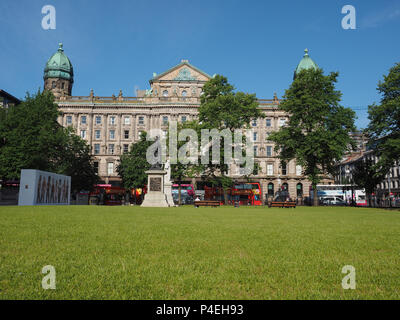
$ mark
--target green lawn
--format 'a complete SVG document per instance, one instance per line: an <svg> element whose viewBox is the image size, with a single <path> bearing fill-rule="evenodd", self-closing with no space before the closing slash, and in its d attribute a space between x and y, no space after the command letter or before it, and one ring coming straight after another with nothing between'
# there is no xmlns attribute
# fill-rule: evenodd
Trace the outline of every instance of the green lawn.
<svg viewBox="0 0 400 320"><path fill-rule="evenodd" d="M400 299L400 212L360 208L299 207L295 209L269 209L265 207L237 208L228 207L196 209L192 207L166 208L71 206L44 206L40 207L0 207L0 299L373 299ZM353 265L356 269L357 289L345 291L340 284L344 276L341 272L343 265ZM57 290L43 290L41 268L46 265L52 265L56 268Z"/></svg>

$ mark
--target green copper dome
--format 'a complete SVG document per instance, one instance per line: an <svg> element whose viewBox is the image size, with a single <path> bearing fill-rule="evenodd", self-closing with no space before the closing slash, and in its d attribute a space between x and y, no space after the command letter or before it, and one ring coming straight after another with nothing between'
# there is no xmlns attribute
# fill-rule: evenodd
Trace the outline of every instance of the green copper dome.
<svg viewBox="0 0 400 320"><path fill-rule="evenodd" d="M317 68L318 70L318 65L310 58L308 53L308 49L305 49L304 51L305 53L302 59L299 63L295 71L294 76L295 78L300 71L310 69L312 68L316 70Z"/></svg>
<svg viewBox="0 0 400 320"><path fill-rule="evenodd" d="M68 57L64 53L63 46L60 42L58 50L47 62L44 71L44 79L51 78L60 78L64 79L69 80L73 83L73 68L71 63Z"/></svg>

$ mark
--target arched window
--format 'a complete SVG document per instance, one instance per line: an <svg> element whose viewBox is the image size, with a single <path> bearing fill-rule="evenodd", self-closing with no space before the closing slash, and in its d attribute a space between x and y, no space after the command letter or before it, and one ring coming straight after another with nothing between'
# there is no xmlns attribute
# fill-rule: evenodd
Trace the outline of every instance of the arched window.
<svg viewBox="0 0 400 320"><path fill-rule="evenodd" d="M288 191L288 184L287 183L283 183L282 186L282 190L284 191Z"/></svg>
<svg viewBox="0 0 400 320"><path fill-rule="evenodd" d="M268 186L268 196L269 196L273 197L274 195L274 185L273 183L269 183Z"/></svg>
<svg viewBox="0 0 400 320"><path fill-rule="evenodd" d="M184 90L182 92L182 97L186 97L187 96L187 92L188 91Z"/></svg>
<svg viewBox="0 0 400 320"><path fill-rule="evenodd" d="M297 197L302 197L303 195L303 187L302 183L298 183L296 187L297 195Z"/></svg>

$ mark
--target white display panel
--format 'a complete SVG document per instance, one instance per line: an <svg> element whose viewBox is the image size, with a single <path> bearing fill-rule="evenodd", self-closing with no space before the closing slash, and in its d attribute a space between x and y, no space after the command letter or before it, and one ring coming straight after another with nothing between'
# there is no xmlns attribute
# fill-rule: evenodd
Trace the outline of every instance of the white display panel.
<svg viewBox="0 0 400 320"><path fill-rule="evenodd" d="M70 205L70 199L71 177L44 171L29 169L22 169L21 174L18 205Z"/></svg>

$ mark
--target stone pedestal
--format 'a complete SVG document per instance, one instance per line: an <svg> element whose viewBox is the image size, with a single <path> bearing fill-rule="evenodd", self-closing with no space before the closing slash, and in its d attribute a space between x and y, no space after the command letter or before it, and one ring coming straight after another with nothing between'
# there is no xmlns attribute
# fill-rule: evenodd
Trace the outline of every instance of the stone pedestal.
<svg viewBox="0 0 400 320"><path fill-rule="evenodd" d="M169 206L175 206L175 204L173 200L172 191L172 183L170 182L165 182L164 187L164 191L166 198L166 200Z"/></svg>
<svg viewBox="0 0 400 320"><path fill-rule="evenodd" d="M143 202L140 207L167 207L169 206L167 202L165 193L164 192L164 175L167 173L163 170L157 169L152 169L145 172L148 176L148 190Z"/></svg>

